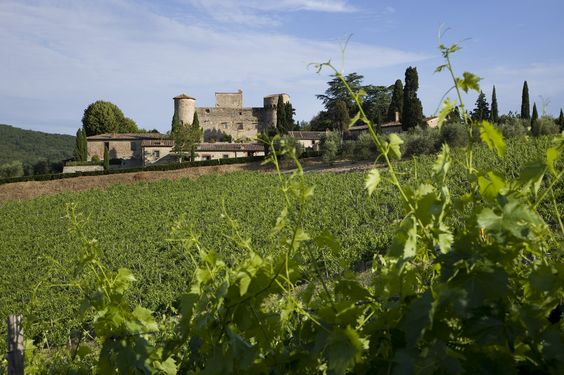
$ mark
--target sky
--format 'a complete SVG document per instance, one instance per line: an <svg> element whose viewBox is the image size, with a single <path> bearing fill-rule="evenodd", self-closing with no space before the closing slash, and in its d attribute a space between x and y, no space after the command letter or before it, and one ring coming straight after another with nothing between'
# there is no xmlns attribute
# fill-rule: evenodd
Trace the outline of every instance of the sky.
<svg viewBox="0 0 564 375"><path fill-rule="evenodd" d="M443 95L451 86L447 73L434 74L434 68L444 62L437 47L440 27L449 29L442 39L445 44L461 42L463 49L452 56L456 72L470 71L483 78L481 86L490 103L494 84L501 113L519 111L523 81L528 80L531 102L536 102L540 112L556 116L564 105L564 0L476 0L472 1L404 0L247 0L0 0L0 123L52 133L75 134L86 106L97 100L112 101L142 128L166 132L170 128L173 111L173 97L183 92L196 98L198 106L215 106L215 92L243 90L245 108L262 106L262 97L275 93L288 92L296 112L296 120L308 121L323 108L315 96L324 92L331 77L329 69L317 73L308 63L331 61L340 71L363 74L365 84L392 85L396 79L403 79L406 67L417 66L420 87L418 93L427 116L433 115ZM473 108L478 93L465 96L467 107ZM342 54L344 42L350 35L350 40Z"/></svg>

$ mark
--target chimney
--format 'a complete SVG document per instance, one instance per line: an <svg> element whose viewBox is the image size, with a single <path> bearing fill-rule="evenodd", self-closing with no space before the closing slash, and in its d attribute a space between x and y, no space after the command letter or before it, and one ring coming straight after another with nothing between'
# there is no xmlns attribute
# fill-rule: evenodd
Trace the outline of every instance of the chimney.
<svg viewBox="0 0 564 375"><path fill-rule="evenodd" d="M399 113L397 110L395 113L395 121L396 123L400 122L400 118Z"/></svg>

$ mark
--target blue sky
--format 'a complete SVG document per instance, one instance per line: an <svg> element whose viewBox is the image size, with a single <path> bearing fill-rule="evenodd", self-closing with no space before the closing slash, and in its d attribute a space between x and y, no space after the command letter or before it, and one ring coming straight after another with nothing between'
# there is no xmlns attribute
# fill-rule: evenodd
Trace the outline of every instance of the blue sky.
<svg viewBox="0 0 564 375"><path fill-rule="evenodd" d="M244 90L244 106L260 106L264 95L281 92L289 93L299 120L308 120L323 107L314 97L325 90L329 72L316 73L306 65L310 62L331 60L340 67L340 43L350 34L354 34L345 52L344 71L364 74L366 84L389 85L399 78L403 79L405 70L409 65L418 67L420 85L419 93L426 115L433 114L443 93L450 87L446 74L433 74L434 68L442 63L437 44L438 27L443 23L451 29L446 35L446 43L465 39L462 50L453 58L457 72L470 71L484 78L481 86L489 99L495 83L501 112L519 110L523 80L528 81L532 101L536 101L540 111L556 115L564 104L564 2L557 0L438 1L274 0L177 0L161 1L139 0L68 0L54 1L0 0L0 122L28 129L73 134L80 127L83 110L94 100L109 100L116 104L141 127L166 132L170 126L173 108L172 97L182 92L196 97L198 106L214 106L214 92ZM471 94L466 99L472 108L477 95Z"/></svg>

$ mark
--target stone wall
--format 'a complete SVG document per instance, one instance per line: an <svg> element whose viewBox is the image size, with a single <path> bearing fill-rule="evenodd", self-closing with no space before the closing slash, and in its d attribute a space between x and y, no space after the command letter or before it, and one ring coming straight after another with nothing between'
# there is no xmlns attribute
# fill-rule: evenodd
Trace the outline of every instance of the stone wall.
<svg viewBox="0 0 564 375"><path fill-rule="evenodd" d="M96 154L100 160L103 160L104 154L104 148L106 144L108 147L110 159L142 159L141 150L141 140L113 140L105 141L101 140L99 141L88 141L87 145L88 147L88 157L90 161Z"/></svg>
<svg viewBox="0 0 564 375"><path fill-rule="evenodd" d="M239 92L233 93L215 93L216 103L216 107L221 108L232 108L239 109L243 108L243 95L241 90L237 91Z"/></svg>
<svg viewBox="0 0 564 375"><path fill-rule="evenodd" d="M68 173L85 172L102 171L104 170L103 166L99 165L86 165L82 166L64 166L62 174L63 173Z"/></svg>
<svg viewBox="0 0 564 375"><path fill-rule="evenodd" d="M198 151L196 157L195 161L204 160L208 160L225 158L229 158L246 157L251 156L251 154L245 151ZM264 156L264 152L262 151L252 153L252 156Z"/></svg>
<svg viewBox="0 0 564 375"><path fill-rule="evenodd" d="M210 108L197 108L198 115L200 126L203 130L204 134L204 142L208 141L211 135L216 135L221 132L232 136L233 140L244 139L253 139L261 132L265 129L264 117L265 119L265 110L262 108L243 108L239 109L212 107Z"/></svg>

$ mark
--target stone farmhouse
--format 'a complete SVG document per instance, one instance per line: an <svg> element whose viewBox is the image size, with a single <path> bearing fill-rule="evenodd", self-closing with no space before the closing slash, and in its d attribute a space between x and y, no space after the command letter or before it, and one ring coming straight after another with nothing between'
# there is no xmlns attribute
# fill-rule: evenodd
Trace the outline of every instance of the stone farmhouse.
<svg viewBox="0 0 564 375"><path fill-rule="evenodd" d="M204 143L213 138L217 139L223 134L231 136L234 141L247 141L253 139L260 133L269 128L275 128L277 120L277 105L280 95L286 104L289 100L289 96L284 93L271 95L263 97L263 107L243 107L243 94L241 90L235 92L215 92L215 107L197 107L195 98L182 94L174 97L174 114L183 124L192 124L195 112L198 116L199 123L204 133Z"/></svg>
<svg viewBox="0 0 564 375"><path fill-rule="evenodd" d="M195 112L197 112L200 126L203 130L203 142L198 145L196 151L197 155L196 160L205 160L264 155L264 147L261 143L252 142L258 134L265 130L276 126L276 116L278 100L281 95L284 103L289 102L289 95L282 93L263 97L263 107L243 107L243 94L240 90L236 92L219 92L215 93L216 102L215 107L197 107L195 98L182 93L174 98L174 116L184 124L192 124ZM168 136L158 133L129 133L125 134L111 133L87 137L89 159L96 157L103 159L105 147L109 150L110 159L121 159L121 167L135 167L143 165L171 163L175 160L172 151L175 142ZM225 135L230 136L236 143L216 142L208 141L220 139Z"/></svg>

